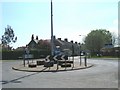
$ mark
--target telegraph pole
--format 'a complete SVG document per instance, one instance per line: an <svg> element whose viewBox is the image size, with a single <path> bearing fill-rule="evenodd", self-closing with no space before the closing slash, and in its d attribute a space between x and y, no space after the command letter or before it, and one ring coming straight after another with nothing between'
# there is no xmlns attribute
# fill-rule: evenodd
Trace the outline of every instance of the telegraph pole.
<svg viewBox="0 0 120 90"><path fill-rule="evenodd" d="M54 56L54 42L53 29L53 18L52 5L52 0L51 1L51 55Z"/></svg>

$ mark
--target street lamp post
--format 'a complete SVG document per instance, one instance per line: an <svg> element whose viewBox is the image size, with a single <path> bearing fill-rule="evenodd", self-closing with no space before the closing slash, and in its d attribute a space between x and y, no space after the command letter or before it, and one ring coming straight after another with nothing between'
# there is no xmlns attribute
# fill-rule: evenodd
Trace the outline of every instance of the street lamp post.
<svg viewBox="0 0 120 90"><path fill-rule="evenodd" d="M54 42L53 29L53 17L52 6L53 8L52 4L52 0L51 1L51 55L54 56Z"/></svg>

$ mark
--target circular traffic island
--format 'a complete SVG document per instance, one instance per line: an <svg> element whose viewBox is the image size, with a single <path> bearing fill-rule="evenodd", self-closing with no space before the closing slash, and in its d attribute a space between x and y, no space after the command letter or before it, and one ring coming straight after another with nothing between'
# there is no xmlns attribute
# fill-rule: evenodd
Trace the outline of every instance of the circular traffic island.
<svg viewBox="0 0 120 90"><path fill-rule="evenodd" d="M50 72L65 71L78 70L90 68L91 67L95 65L93 64L87 63L87 65L86 67L84 63L81 64L81 65L77 62L74 63L74 68L72 62L70 63L61 63L60 66L58 62L58 64L54 64L53 62L44 62L44 64L43 65L40 65L40 63L43 64L41 62L40 60L39 64L35 62L37 61L37 59L34 63L24 64L26 65L20 64L16 65L12 67L12 69L20 71L35 72Z"/></svg>

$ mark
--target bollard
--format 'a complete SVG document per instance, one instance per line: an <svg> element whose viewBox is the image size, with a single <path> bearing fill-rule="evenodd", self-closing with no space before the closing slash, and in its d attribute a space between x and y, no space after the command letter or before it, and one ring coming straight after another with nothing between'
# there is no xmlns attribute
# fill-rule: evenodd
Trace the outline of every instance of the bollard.
<svg viewBox="0 0 120 90"><path fill-rule="evenodd" d="M84 58L85 62L85 66L87 66L87 57L85 56Z"/></svg>
<svg viewBox="0 0 120 90"><path fill-rule="evenodd" d="M66 58L65 60L65 71L66 69Z"/></svg>
<svg viewBox="0 0 120 90"><path fill-rule="evenodd" d="M74 56L72 56L73 66L72 68L74 68Z"/></svg>
<svg viewBox="0 0 120 90"><path fill-rule="evenodd" d="M59 69L59 65L58 67L59 61L57 59L57 70Z"/></svg>
<svg viewBox="0 0 120 90"><path fill-rule="evenodd" d="M25 55L23 55L23 64L25 68Z"/></svg>
<svg viewBox="0 0 120 90"><path fill-rule="evenodd" d="M25 59L24 57L23 62L24 68L25 66Z"/></svg>
<svg viewBox="0 0 120 90"><path fill-rule="evenodd" d="M82 63L81 58L81 50L80 53L80 67Z"/></svg>

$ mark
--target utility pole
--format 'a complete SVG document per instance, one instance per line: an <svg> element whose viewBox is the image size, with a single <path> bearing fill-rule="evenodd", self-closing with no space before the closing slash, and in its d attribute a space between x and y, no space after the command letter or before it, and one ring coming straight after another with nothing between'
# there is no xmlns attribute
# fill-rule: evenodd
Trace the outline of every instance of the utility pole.
<svg viewBox="0 0 120 90"><path fill-rule="evenodd" d="M52 5L52 0L51 1L51 55L54 56L54 42L53 29L53 18Z"/></svg>

